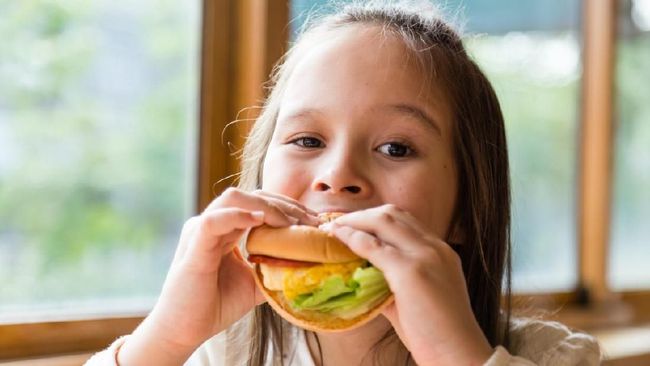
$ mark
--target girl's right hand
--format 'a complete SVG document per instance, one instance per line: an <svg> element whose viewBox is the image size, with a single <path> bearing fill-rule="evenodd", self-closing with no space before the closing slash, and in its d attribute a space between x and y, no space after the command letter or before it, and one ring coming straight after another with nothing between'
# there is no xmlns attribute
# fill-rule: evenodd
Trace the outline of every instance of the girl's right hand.
<svg viewBox="0 0 650 366"><path fill-rule="evenodd" d="M256 287L250 268L242 259L236 245L246 230L264 224L280 227L298 223L316 226L320 223L315 213L296 201L287 197L260 191L250 193L234 188L229 188L212 202L203 213L188 220L183 227L179 243L160 296L153 310L123 346L119 354L120 365L136 365L147 359L148 364L175 364L186 359L201 343L225 329L242 317L256 305L264 302L264 298ZM151 363L152 351L161 357L156 363Z"/></svg>

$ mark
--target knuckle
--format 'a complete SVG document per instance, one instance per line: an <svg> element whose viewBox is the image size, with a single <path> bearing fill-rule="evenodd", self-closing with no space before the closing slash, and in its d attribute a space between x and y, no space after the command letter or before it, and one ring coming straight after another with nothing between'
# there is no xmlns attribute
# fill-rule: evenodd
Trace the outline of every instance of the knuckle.
<svg viewBox="0 0 650 366"><path fill-rule="evenodd" d="M448 258L449 256L451 262L458 267L462 267L462 259L458 253L450 247L448 251Z"/></svg>
<svg viewBox="0 0 650 366"><path fill-rule="evenodd" d="M427 233L428 234L424 234L423 239L425 242L431 245L434 245L439 239L435 236L431 234Z"/></svg>
<svg viewBox="0 0 650 366"><path fill-rule="evenodd" d="M421 260L415 260L412 264L414 272L420 274L425 274L429 272L433 268L440 268L435 259L436 255L429 253L426 257L424 256L421 257Z"/></svg>
<svg viewBox="0 0 650 366"><path fill-rule="evenodd" d="M197 221L199 220L199 216L192 216L184 223L184 227L191 227L195 225L196 225Z"/></svg>
<svg viewBox="0 0 650 366"><path fill-rule="evenodd" d="M381 242L378 238L374 236L370 236L368 239L368 244L374 248L380 247L382 243Z"/></svg>
<svg viewBox="0 0 650 366"><path fill-rule="evenodd" d="M431 267L431 264L423 261L417 261L411 265L413 269L413 272L419 276L423 277L427 277Z"/></svg>
<svg viewBox="0 0 650 366"><path fill-rule="evenodd" d="M381 242L377 237L363 233L364 232L355 232L353 235L358 243L362 245L366 248L372 250L381 247Z"/></svg>
<svg viewBox="0 0 650 366"><path fill-rule="evenodd" d="M284 213L277 204L268 200L263 200L263 202L264 206L273 211L278 211Z"/></svg>
<svg viewBox="0 0 650 366"><path fill-rule="evenodd" d="M358 244L366 245L368 244L368 240L367 239L363 233L356 231L355 231L351 233L350 237L352 241Z"/></svg>
<svg viewBox="0 0 650 366"><path fill-rule="evenodd" d="M240 196L242 192L238 189L234 187L229 187L222 193L221 197L225 200L228 201L235 198Z"/></svg>
<svg viewBox="0 0 650 366"><path fill-rule="evenodd" d="M197 224L200 231L205 232L210 232L213 226L213 222L212 218L208 215L201 215L197 220Z"/></svg>
<svg viewBox="0 0 650 366"><path fill-rule="evenodd" d="M289 211L290 209L291 213L297 217L303 217L307 216L307 214L304 210L299 207L295 206L291 205L293 206L289 206Z"/></svg>
<svg viewBox="0 0 650 366"><path fill-rule="evenodd" d="M422 254L421 256L424 260L420 262L425 263L429 263L438 264L442 262L442 257L441 255L436 249L432 248L426 248Z"/></svg>
<svg viewBox="0 0 650 366"><path fill-rule="evenodd" d="M396 221L392 213L388 211L384 211L380 213L379 217L379 221L384 223L386 224L390 224Z"/></svg>
<svg viewBox="0 0 650 366"><path fill-rule="evenodd" d="M362 242L364 238L362 234L362 233L355 231L353 232L352 232L350 236L352 240L358 242Z"/></svg>
<svg viewBox="0 0 650 366"><path fill-rule="evenodd" d="M395 247L391 245L383 245L382 248L385 254L391 257L396 258L400 256L400 251Z"/></svg>
<svg viewBox="0 0 650 366"><path fill-rule="evenodd" d="M228 195L238 191L239 190L235 187L228 187L224 190L223 194L226 195Z"/></svg>
<svg viewBox="0 0 650 366"><path fill-rule="evenodd" d="M387 212L393 215L400 213L401 211L398 206L394 205L396 204L389 203L385 205L385 212Z"/></svg>
<svg viewBox="0 0 650 366"><path fill-rule="evenodd" d="M199 217L197 216L193 216L184 222L181 232L188 232L192 230L192 229L196 227L199 220Z"/></svg>

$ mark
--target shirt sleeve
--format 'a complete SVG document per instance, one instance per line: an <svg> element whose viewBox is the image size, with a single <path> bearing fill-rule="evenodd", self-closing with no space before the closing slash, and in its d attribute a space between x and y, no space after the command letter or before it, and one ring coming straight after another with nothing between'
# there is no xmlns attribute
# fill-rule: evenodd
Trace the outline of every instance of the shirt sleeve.
<svg viewBox="0 0 650 366"><path fill-rule="evenodd" d="M117 354L120 348L125 342L129 336L122 336L116 340L106 349L93 355L91 358L84 363L84 366L119 366L117 362Z"/></svg>
<svg viewBox="0 0 650 366"><path fill-rule="evenodd" d="M486 362L483 366L537 366L534 362L521 357L513 356L502 346L497 346L494 353L492 355Z"/></svg>
<svg viewBox="0 0 650 366"><path fill-rule="evenodd" d="M184 364L184 366L226 366L225 355L225 331L213 337L201 345L190 357ZM112 343L108 348L93 355L90 359L85 362L83 366L119 366L117 359L117 355L121 346L125 343L129 336L127 335L119 338Z"/></svg>
<svg viewBox="0 0 650 366"><path fill-rule="evenodd" d="M510 354L518 357L515 358L529 360L533 365L544 366L584 366L599 365L601 361L601 354L599 344L595 338L585 333L574 332L562 324L557 322L532 319L513 319L511 329L511 337ZM490 366L501 365L521 365L517 363L506 363L489 364ZM507 351L503 348L502 353Z"/></svg>
<svg viewBox="0 0 650 366"><path fill-rule="evenodd" d="M183 366L226 366L226 332L221 332L205 342L194 352Z"/></svg>

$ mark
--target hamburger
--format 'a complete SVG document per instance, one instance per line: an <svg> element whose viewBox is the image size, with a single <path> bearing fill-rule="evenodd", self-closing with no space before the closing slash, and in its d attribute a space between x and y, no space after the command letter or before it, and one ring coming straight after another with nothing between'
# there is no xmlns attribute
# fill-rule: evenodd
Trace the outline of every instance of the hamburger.
<svg viewBox="0 0 650 366"><path fill-rule="evenodd" d="M264 225L254 229L249 233L246 244L248 262L252 264L253 274L257 285L272 308L286 320L299 327L314 331L343 331L352 329L362 325L379 315L382 309L393 301L393 296L389 289L382 272L366 260L358 256L333 235L316 227L305 225L294 225L287 227L277 228ZM341 215L337 213L320 214L321 222L328 222Z"/></svg>

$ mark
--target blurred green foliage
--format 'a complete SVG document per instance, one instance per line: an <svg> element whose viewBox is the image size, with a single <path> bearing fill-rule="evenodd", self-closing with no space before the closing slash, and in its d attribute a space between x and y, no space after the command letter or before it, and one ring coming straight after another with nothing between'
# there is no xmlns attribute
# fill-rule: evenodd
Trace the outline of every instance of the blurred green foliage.
<svg viewBox="0 0 650 366"><path fill-rule="evenodd" d="M158 293L183 222L191 212L193 204L194 125L196 121L198 36L197 2L145 1L130 4L105 1L38 1L0 2L0 33L4 40L0 45L0 146L0 229L0 308L31 303L136 296L154 296Z"/></svg>

